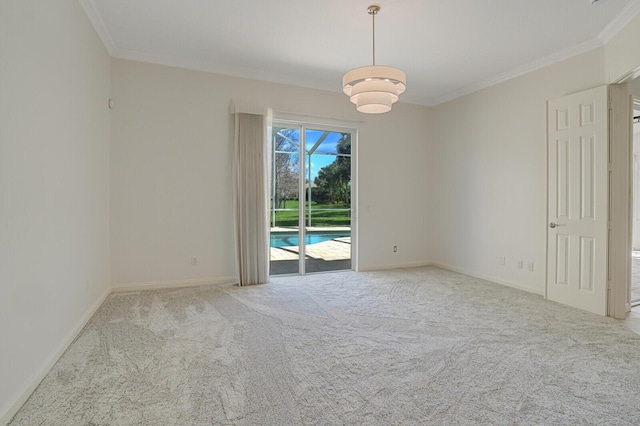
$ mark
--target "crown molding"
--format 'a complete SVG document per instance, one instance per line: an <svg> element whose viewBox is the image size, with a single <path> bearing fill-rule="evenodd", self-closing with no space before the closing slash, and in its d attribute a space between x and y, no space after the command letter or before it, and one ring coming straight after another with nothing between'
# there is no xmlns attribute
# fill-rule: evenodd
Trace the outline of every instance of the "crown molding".
<svg viewBox="0 0 640 426"><path fill-rule="evenodd" d="M113 39L100 13L93 0L79 0L80 3L102 42L109 54L113 57L116 49Z"/></svg>
<svg viewBox="0 0 640 426"><path fill-rule="evenodd" d="M601 32L594 38L580 44L573 46L484 80L436 97L428 98L406 94L404 102L432 107L470 94L543 68L603 46L610 41L635 18L640 14L640 0L631 0ZM256 79L283 84L291 84L278 78L259 78L248 70L227 69L216 64L207 63L181 58L171 57L117 48L99 10L95 4L95 0L78 0L82 6L111 57L169 66L245 78ZM334 91L330 89L316 85L307 85L303 87Z"/></svg>
<svg viewBox="0 0 640 426"><path fill-rule="evenodd" d="M470 85L449 93L438 97L429 99L428 106L435 106L461 97L504 82L529 73L536 70L543 68L603 46L603 42L596 37L583 43L573 46L536 60L529 63L512 69L506 72L489 79Z"/></svg>
<svg viewBox="0 0 640 426"><path fill-rule="evenodd" d="M111 56L114 58L171 67L176 68L221 75L232 78L237 78L254 80L269 83L327 91L335 93L342 93L342 87L330 87L320 84L313 84L313 82L292 82L291 79L280 76L276 74L256 73L256 68L240 68L220 66L221 65L216 63L172 56L161 55L126 49L116 48Z"/></svg>
<svg viewBox="0 0 640 426"><path fill-rule="evenodd" d="M625 27L635 18L640 14L640 0L632 0L620 11L612 21L598 34L597 38L602 41L603 44L607 44L610 41Z"/></svg>
<svg viewBox="0 0 640 426"><path fill-rule="evenodd" d="M547 56L511 70L487 80L479 82L441 96L428 99L427 106L435 106L501 83L536 70L562 61L605 45L609 42L634 19L640 14L640 0L632 0L615 17L595 38Z"/></svg>
<svg viewBox="0 0 640 426"><path fill-rule="evenodd" d="M115 48L111 55L115 58L153 64L204 72L219 74L224 74L232 76L242 76L239 74L234 74L232 70L226 70L210 63L196 60L156 54L127 49Z"/></svg>

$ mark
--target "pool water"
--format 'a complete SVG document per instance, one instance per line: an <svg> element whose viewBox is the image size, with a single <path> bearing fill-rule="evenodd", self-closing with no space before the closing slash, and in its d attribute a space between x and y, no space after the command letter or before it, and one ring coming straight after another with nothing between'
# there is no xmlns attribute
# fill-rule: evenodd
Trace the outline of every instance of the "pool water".
<svg viewBox="0 0 640 426"><path fill-rule="evenodd" d="M273 247L299 246L299 234L296 232L278 232L276 233L271 233L270 238L270 246ZM349 237L351 232L347 231L327 231L325 232L321 232L307 233L305 236L305 244L309 245L331 240L336 238Z"/></svg>

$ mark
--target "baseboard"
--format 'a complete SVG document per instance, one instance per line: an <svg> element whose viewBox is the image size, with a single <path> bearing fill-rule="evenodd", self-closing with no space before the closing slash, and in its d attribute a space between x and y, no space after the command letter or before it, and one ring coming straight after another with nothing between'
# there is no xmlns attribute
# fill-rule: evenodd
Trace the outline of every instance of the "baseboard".
<svg viewBox="0 0 640 426"><path fill-rule="evenodd" d="M370 272L386 270L397 269L417 268L418 267L430 266L432 264L429 262L420 262L418 263L397 264L389 265L378 265L371 267L358 268L357 272Z"/></svg>
<svg viewBox="0 0 640 426"><path fill-rule="evenodd" d="M538 290L527 287L514 283L495 278L495 277L486 276L469 271L462 268L456 267L438 262L431 262L430 264L433 266L479 279L499 284L527 292L542 296L544 297L544 290Z"/></svg>
<svg viewBox="0 0 640 426"><path fill-rule="evenodd" d="M60 343L56 349L47 357L45 361L30 378L11 403L0 412L0 425L6 425L14 416L35 390L54 365L84 328L88 322L111 292L111 288L107 288L93 304L87 310L67 335Z"/></svg>
<svg viewBox="0 0 640 426"><path fill-rule="evenodd" d="M50 370L71 344L83 329L91 318L109 295L113 292L139 291L144 290L191 287L209 285L228 285L237 283L237 277L222 277L216 278L187 280L122 284L114 285L110 288L106 289L102 295L96 300L80 319L73 328L41 366L32 376L27 383L17 394L13 401L0 411L0 425L5 425L9 422L31 395Z"/></svg>
<svg viewBox="0 0 640 426"><path fill-rule="evenodd" d="M85 326L110 293L115 292L125 292L147 290L192 287L210 285L229 285L237 283L237 277L220 277L215 278L184 280L122 284L114 285L103 293L91 306L68 334L32 377L18 394L12 403L0 413L0 425L6 425L34 391L42 380ZM358 269L362 272L432 266L514 288L543 296L543 292L492 277L484 276L456 267L437 262L421 262L396 265L378 265L374 267Z"/></svg>
<svg viewBox="0 0 640 426"><path fill-rule="evenodd" d="M438 262L419 262L421 263L416 263L396 265L377 265L373 267L367 267L359 269L358 272L370 272L394 269L401 269L431 266L465 275L471 277L488 281L527 292L542 296L544 297L544 290L537 290L514 283L498 279L494 277L485 276L460 268Z"/></svg>
<svg viewBox="0 0 640 426"><path fill-rule="evenodd" d="M225 285L236 284L238 281L236 277L221 277L217 278L207 278L171 281L147 282L140 283L116 284L112 286L112 292L126 292L146 290L169 289L176 288L193 287L211 285Z"/></svg>

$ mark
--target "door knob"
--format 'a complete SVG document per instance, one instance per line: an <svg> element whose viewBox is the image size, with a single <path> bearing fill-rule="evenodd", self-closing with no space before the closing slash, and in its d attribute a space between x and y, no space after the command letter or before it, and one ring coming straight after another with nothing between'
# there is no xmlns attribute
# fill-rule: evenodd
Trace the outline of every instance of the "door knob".
<svg viewBox="0 0 640 426"><path fill-rule="evenodd" d="M553 228L557 228L555 227L559 226L561 225L554 222L551 222L549 225L549 227L553 229Z"/></svg>

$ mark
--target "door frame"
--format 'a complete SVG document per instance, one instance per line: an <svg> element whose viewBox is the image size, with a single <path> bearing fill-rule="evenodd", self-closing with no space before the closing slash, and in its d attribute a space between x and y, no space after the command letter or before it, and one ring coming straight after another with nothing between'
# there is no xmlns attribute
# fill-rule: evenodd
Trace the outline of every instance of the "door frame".
<svg viewBox="0 0 640 426"><path fill-rule="evenodd" d="M611 228L609 267L611 276L609 304L609 316L619 319L624 319L630 310L631 264L633 217L633 198L631 194L633 183L632 96L629 92L628 83L634 79L640 77L640 67L637 67L610 84L610 93L614 94L610 99L610 148L613 161L614 160L611 186L614 197L609 200Z"/></svg>
<svg viewBox="0 0 640 426"><path fill-rule="evenodd" d="M609 206L609 259L608 276L609 283L608 315L618 319L624 319L630 307L628 298L631 275L631 263L632 237L631 233L633 217L632 213L633 205L630 191L633 186L633 146L630 140L631 132L630 108L631 104L627 83L630 79L609 85L610 100L609 109L610 118L609 141L609 173L610 177Z"/></svg>
<svg viewBox="0 0 640 426"><path fill-rule="evenodd" d="M318 120L301 120L286 118L281 118L275 115L272 119L272 124L296 127L300 129L300 171L304 169L307 161L304 146L306 139L305 131L308 129L315 130L324 130L334 132L347 133L351 133L351 219L350 224L351 230L351 270L358 271L358 227L357 223L358 183L357 165L358 137L358 131L357 127L345 125L328 124L320 117L313 117ZM297 275L306 275L305 265L305 232L306 224L304 220L305 214L305 203L299 203L299 225L301 220L304 226L299 227L299 240L302 244L299 245L299 266ZM304 191L305 173L300 173L299 178L299 197L303 198L307 197Z"/></svg>
<svg viewBox="0 0 640 426"><path fill-rule="evenodd" d="M630 99L631 103L630 108L631 123L629 139L630 147L630 162L631 166L630 175L630 198L629 202L630 206L630 237L631 250L634 251L634 233L640 232L640 225L636 225L636 203L640 202L636 197L637 190L640 190L640 184L637 185L636 182L640 176L640 170L636 174L636 165L640 168L640 154L636 163L634 124L635 106L636 102L640 102L640 94L636 95L630 91ZM632 293L633 281L633 255L630 260L630 264L628 270L629 278L627 284L627 301L626 312L630 312L633 301Z"/></svg>
<svg viewBox="0 0 640 426"><path fill-rule="evenodd" d="M630 310L631 264L633 217L633 198L630 193L633 186L633 173L632 108L633 97L629 92L628 83L634 79L640 77L640 66L609 84L609 195L607 201L609 234L608 239L607 262L607 283L608 287L607 304L607 315L617 319L624 319ZM547 285L545 285L544 297L547 298Z"/></svg>
<svg viewBox="0 0 640 426"><path fill-rule="evenodd" d="M628 88L628 82L640 76L640 66L614 82L608 85L609 106L608 179L608 199L600 201L607 203L608 222L607 253L607 315L619 319L624 319L630 310L631 262L633 214L633 200L631 193L633 174L632 111L632 98ZM547 277L543 297L547 298L548 279ZM548 160L547 162L547 187L548 185ZM547 262L547 271L549 266Z"/></svg>

